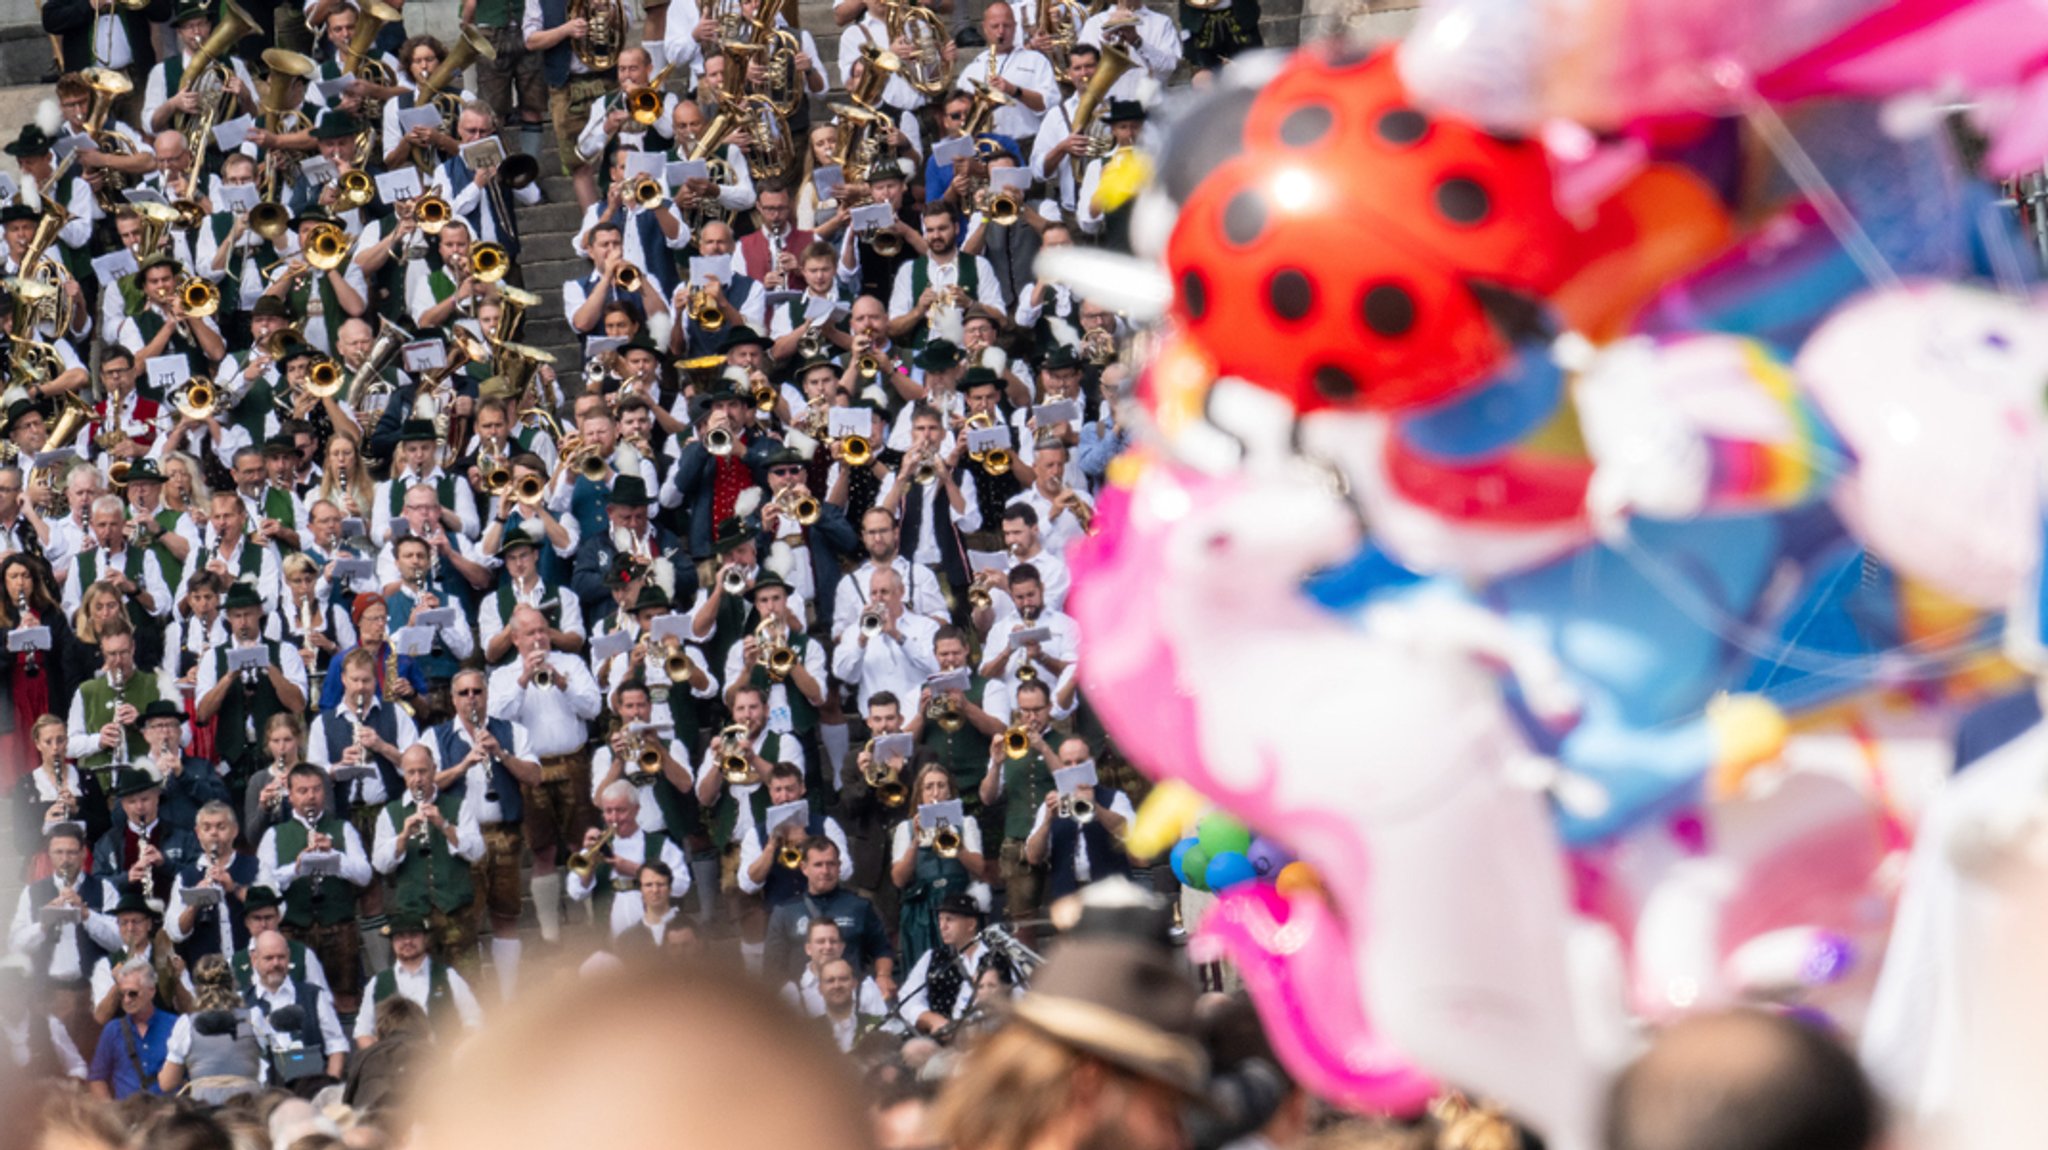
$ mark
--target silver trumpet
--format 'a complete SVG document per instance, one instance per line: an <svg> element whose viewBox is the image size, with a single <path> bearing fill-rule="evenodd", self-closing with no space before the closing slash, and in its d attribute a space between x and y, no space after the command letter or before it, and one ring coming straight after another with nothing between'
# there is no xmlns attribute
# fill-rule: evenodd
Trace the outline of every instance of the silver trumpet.
<svg viewBox="0 0 2048 1150"><path fill-rule="evenodd" d="M430 843L432 832L430 825L423 819L412 834L411 841L416 846L424 848ZM434 799L429 787L423 786L414 789L413 796L418 811L424 812Z"/></svg>
<svg viewBox="0 0 2048 1150"><path fill-rule="evenodd" d="M1079 825L1086 825L1095 819L1095 804L1089 799L1076 795L1062 795L1059 801L1057 811L1058 817L1071 818Z"/></svg>

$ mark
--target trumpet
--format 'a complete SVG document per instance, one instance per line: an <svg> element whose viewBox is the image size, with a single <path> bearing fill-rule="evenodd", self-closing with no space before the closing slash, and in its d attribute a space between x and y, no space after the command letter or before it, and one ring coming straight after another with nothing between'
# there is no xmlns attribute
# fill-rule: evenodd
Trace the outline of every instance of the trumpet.
<svg viewBox="0 0 2048 1150"><path fill-rule="evenodd" d="M765 383L754 386L752 390L752 397L757 411L763 414L768 414L773 412L779 397L774 387Z"/></svg>
<svg viewBox="0 0 2048 1150"><path fill-rule="evenodd" d="M866 437L858 435L849 435L841 439L843 462L849 467L857 468L867 466L873 459L873 446Z"/></svg>
<svg viewBox="0 0 2048 1150"><path fill-rule="evenodd" d="M987 609L992 606L992 595L988 587L979 583L970 587L967 593L967 597L971 608L975 610Z"/></svg>
<svg viewBox="0 0 2048 1150"><path fill-rule="evenodd" d="M743 785L757 781L749 756L741 749L747 744L748 732L744 724L733 724L723 729L718 737L719 761L722 778L728 785Z"/></svg>
<svg viewBox="0 0 2048 1150"><path fill-rule="evenodd" d="M578 851L572 854L567 861L566 870L581 882L589 882L601 860L605 850L615 836L615 832L611 828L606 827L597 842L587 849Z"/></svg>
<svg viewBox="0 0 2048 1150"><path fill-rule="evenodd" d="M414 845L424 847L429 844L432 832L430 827L423 819L411 837ZM423 811L432 800L427 786L414 788L413 796L417 809Z"/></svg>
<svg viewBox="0 0 2048 1150"><path fill-rule="evenodd" d="M725 325L725 317L722 309L712 297L708 287L698 287L691 291L687 310L691 322L704 331L717 331ZM633 270L629 267L622 269L620 275L621 287L624 288L625 272Z"/></svg>
<svg viewBox="0 0 2048 1150"><path fill-rule="evenodd" d="M730 596L737 596L744 593L750 582L744 571L736 567L728 567L722 576L720 585L723 592Z"/></svg>
<svg viewBox="0 0 2048 1150"><path fill-rule="evenodd" d="M639 268L629 264L620 267L615 279L616 285L620 290L630 294L638 294L643 286L643 275Z"/></svg>
<svg viewBox="0 0 2048 1150"><path fill-rule="evenodd" d="M539 503L545 492L547 482L538 475L528 474L515 479L511 485L511 492L514 503L529 505Z"/></svg>
<svg viewBox="0 0 2048 1150"><path fill-rule="evenodd" d="M1013 456L1009 450L1001 448L994 448L985 453L981 462L990 475L997 476L1009 473L1013 465Z"/></svg>
<svg viewBox="0 0 2048 1150"><path fill-rule="evenodd" d="M782 846L777 850L777 865L793 870L800 868L802 861L802 850L800 846L785 840Z"/></svg>
<svg viewBox="0 0 2048 1150"><path fill-rule="evenodd" d="M1003 738L1003 752L1006 758L1013 761L1026 757L1031 752L1031 732L1023 725L1015 725L1006 729Z"/></svg>
<svg viewBox="0 0 2048 1150"><path fill-rule="evenodd" d="M1080 795L1062 795L1057 806L1057 816L1065 818L1070 818L1082 825L1086 825L1095 819L1095 803Z"/></svg>
<svg viewBox="0 0 2048 1150"><path fill-rule="evenodd" d="M814 525L822 515L822 507L818 500L796 487L790 487L777 494L772 504L781 515L794 519L801 525L807 527Z"/></svg>
<svg viewBox="0 0 2048 1150"><path fill-rule="evenodd" d="M480 484L485 493L494 496L501 495L514 483L511 469L500 455L487 448L479 453L477 464ZM533 477L538 484L539 477Z"/></svg>
<svg viewBox="0 0 2048 1150"><path fill-rule="evenodd" d="M935 459L931 453L927 452L922 454L912 473L912 481L921 486L928 486L939 478L939 468Z"/></svg>
<svg viewBox="0 0 2048 1150"><path fill-rule="evenodd" d="M999 226L1009 226L1017 223L1021 213L1021 203L1016 192L1007 188L996 193L990 200L988 206L988 218L990 222Z"/></svg>
<svg viewBox="0 0 2048 1150"><path fill-rule="evenodd" d="M871 738L863 749L869 760L863 775L864 780L885 807L902 807L907 800L908 792L901 780L900 771L897 767L879 762L873 756L875 740Z"/></svg>
<svg viewBox="0 0 2048 1150"><path fill-rule="evenodd" d="M627 90L625 94L625 106L635 123L644 128L651 128L660 120L665 102L665 85L674 67L674 63L668 63L657 73L646 87Z"/></svg>
<svg viewBox="0 0 2048 1150"><path fill-rule="evenodd" d="M886 626L886 622L881 614L875 611L869 611L862 614L859 621L859 630L861 635L870 639L876 638L882 634Z"/></svg>
<svg viewBox="0 0 2048 1150"><path fill-rule="evenodd" d="M634 181L630 188L629 194L639 208L646 210L651 210L659 206L666 197L661 182L650 176L643 175Z"/></svg>
<svg viewBox="0 0 2048 1150"><path fill-rule="evenodd" d="M530 679L531 686L540 689L547 689L555 686L555 675L550 666L544 664L535 670Z"/></svg>
<svg viewBox="0 0 2048 1150"><path fill-rule="evenodd" d="M663 642L664 669L671 683L685 682L689 679L691 668L686 646L679 640L671 637Z"/></svg>
<svg viewBox="0 0 2048 1150"><path fill-rule="evenodd" d="M192 318L204 318L214 315L218 310L220 300L218 290L209 282L197 275L184 280L178 287L178 297L186 315Z"/></svg>
<svg viewBox="0 0 2048 1150"><path fill-rule="evenodd" d="M948 733L957 732L964 726L965 720L957 703L949 696L933 699L926 711L926 718Z"/></svg>
<svg viewBox="0 0 2048 1150"><path fill-rule="evenodd" d="M757 635L761 649L759 661L772 681L779 682L785 680L798 663L794 649L787 645L785 639L779 636L771 638L766 634L774 624L765 622Z"/></svg>
<svg viewBox="0 0 2048 1150"><path fill-rule="evenodd" d="M724 457L733 454L737 443L732 432L723 427L716 427L705 433L704 439L707 452L716 457Z"/></svg>
<svg viewBox="0 0 2048 1150"><path fill-rule="evenodd" d="M961 833L942 817L932 832L931 847L938 856L945 859L952 859L957 857L962 847Z"/></svg>

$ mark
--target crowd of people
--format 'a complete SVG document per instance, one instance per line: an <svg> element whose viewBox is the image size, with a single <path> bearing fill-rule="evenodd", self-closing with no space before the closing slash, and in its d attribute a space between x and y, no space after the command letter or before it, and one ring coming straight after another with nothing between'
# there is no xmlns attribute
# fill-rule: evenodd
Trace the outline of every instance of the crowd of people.
<svg viewBox="0 0 2048 1150"><path fill-rule="evenodd" d="M1128 435L1118 409L1131 333L1118 315L1032 272L1044 247L1119 242L1119 165L1141 162L1147 108L1165 85L1257 43L1256 3L1186 8L1181 23L1127 0L1100 8L842 2L838 73L830 78L793 5L466 4L453 42L406 32L403 4L323 0L306 8L162 0L44 7L62 62L48 111L6 145L20 172L0 183L6 249L0 365L0 762L22 855L5 961L30 995L16 1059L115 1099L180 1088L205 1098L349 1075L404 1001L448 1037L516 999L534 952L592 973L652 956L729 954L851 1049L864 1040L954 1042L1023 981L1055 900L1134 868L1122 842L1145 784L1120 760L1080 692L1066 550L1089 533L1094 494ZM521 264L520 213L550 184L581 202L573 246L590 268L560 293L577 364L521 341L542 300ZM549 122L565 182L539 178Z"/></svg>

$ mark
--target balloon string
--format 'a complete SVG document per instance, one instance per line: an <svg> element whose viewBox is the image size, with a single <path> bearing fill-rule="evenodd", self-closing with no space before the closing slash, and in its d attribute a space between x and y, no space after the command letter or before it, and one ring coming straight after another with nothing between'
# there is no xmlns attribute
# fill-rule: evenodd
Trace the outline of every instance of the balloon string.
<svg viewBox="0 0 2048 1150"><path fill-rule="evenodd" d="M1899 287L1900 279L1810 156L1774 109L1745 84L1741 90L1741 112L1814 206L1820 216L1867 279L1876 288L1888 290Z"/></svg>

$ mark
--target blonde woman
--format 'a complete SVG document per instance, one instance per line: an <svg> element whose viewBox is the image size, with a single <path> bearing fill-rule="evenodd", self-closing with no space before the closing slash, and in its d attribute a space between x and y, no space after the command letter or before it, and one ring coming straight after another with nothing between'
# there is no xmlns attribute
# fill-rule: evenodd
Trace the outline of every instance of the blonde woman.
<svg viewBox="0 0 2048 1150"><path fill-rule="evenodd" d="M195 458L184 452L172 452L163 457L161 469L165 479L162 497L163 506L188 516L196 527L205 527L210 493L203 477L203 471ZM194 540L194 545L198 547L200 541Z"/></svg>
<svg viewBox="0 0 2048 1150"><path fill-rule="evenodd" d="M815 232L822 238L834 236L847 220L847 210L835 199L820 200L814 180L815 169L837 164L838 128L832 123L815 123L810 130L800 186L796 197L795 214L797 229Z"/></svg>
<svg viewBox="0 0 2048 1150"><path fill-rule="evenodd" d="M972 893L985 908L988 896L983 880L987 866L978 821L968 816L957 830L961 844L954 858L941 857L933 846L922 843L918 821L913 815L896 825L891 847L891 880L901 892L899 919L901 961L906 969L937 942L937 908L948 897L963 892ZM911 788L912 798L919 809L955 800L959 796L950 772L942 763L927 761L917 769Z"/></svg>
<svg viewBox="0 0 2048 1150"><path fill-rule="evenodd" d="M64 681L74 684L85 683L101 671L100 633L114 619L125 619L125 609L118 593L108 583L96 582L86 588L72 620L72 629L78 641L62 652ZM135 665L139 668L154 668L160 666L164 650L163 627L135 631Z"/></svg>
<svg viewBox="0 0 2048 1150"><path fill-rule="evenodd" d="M323 454L320 480L306 500L307 506L320 499L327 499L342 510L344 517L361 519L368 523L368 511L373 505L374 485L361 452L359 438L347 432L338 432L329 439Z"/></svg>

